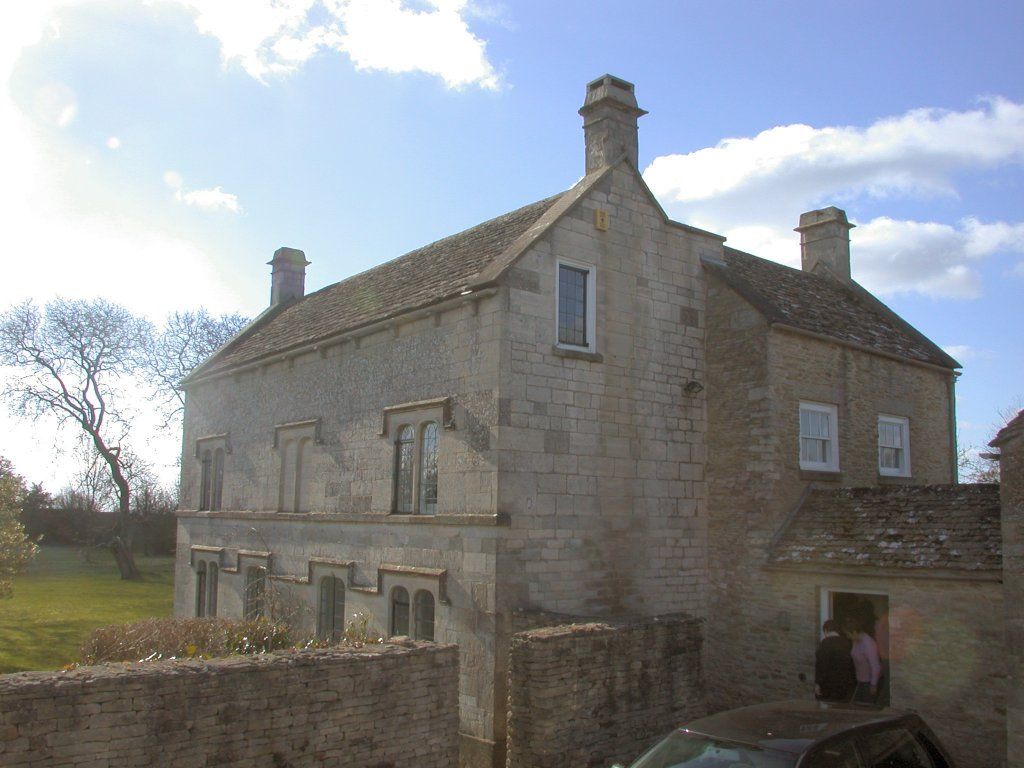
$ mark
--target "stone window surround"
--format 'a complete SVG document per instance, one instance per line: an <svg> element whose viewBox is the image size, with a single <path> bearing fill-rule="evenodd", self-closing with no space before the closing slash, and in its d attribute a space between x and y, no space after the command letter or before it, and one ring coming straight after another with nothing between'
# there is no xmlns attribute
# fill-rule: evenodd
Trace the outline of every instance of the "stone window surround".
<svg viewBox="0 0 1024 768"><path fill-rule="evenodd" d="M200 466L199 478L198 501L197 508L202 511L218 511L223 508L223 482L225 471L226 456L231 455L232 449L229 433L218 433L199 437L195 440L194 457ZM204 491L209 481L210 487L210 495L208 499L204 497ZM210 465L206 464L203 456L210 453ZM216 465L219 457L219 467Z"/></svg>
<svg viewBox="0 0 1024 768"><path fill-rule="evenodd" d="M879 435L879 448L881 448L881 439L880 428L883 423L897 424L903 427L902 466L898 469L882 467L880 454L878 460L878 474L883 477L908 478L912 476L911 463L910 424L910 417L879 413L878 417Z"/></svg>
<svg viewBox="0 0 1024 768"><path fill-rule="evenodd" d="M553 335L555 349L593 354L597 354L597 336L596 331L597 297L596 275L597 267L593 264L561 257L556 257L554 275ZM586 337L589 342L585 345L577 345L562 343L559 339L559 307L560 269L563 266L578 270L583 270L587 272L586 289Z"/></svg>
<svg viewBox="0 0 1024 768"><path fill-rule="evenodd" d="M435 600L435 638L437 631L439 606L451 606L447 588L448 574L446 569L384 563L376 566L376 583L369 585L356 584L356 561L313 557L307 561L307 573L303 575L277 574L272 571L273 554L269 552L239 549L235 551L234 564L229 566L221 564L227 556L225 547L201 545L191 545L190 550L190 567L195 570L200 559L220 565L218 573L239 576L239 589L244 607L245 571L248 566L243 564L243 559L266 570L265 583L282 582L313 588L312 599L318 599L320 578L332 575L342 580L346 588L346 593L355 592L368 596L385 598L381 615L387 620L382 627L391 627L390 601L391 591L395 586L403 586L409 591L411 602L419 591L429 591Z"/></svg>
<svg viewBox="0 0 1024 768"><path fill-rule="evenodd" d="M322 419L316 418L275 425L273 448L281 453L279 471L277 508L278 512L299 513L310 511L301 508L303 498L307 497L309 477L304 465L308 460L308 453L305 448L309 445L322 445ZM293 441L297 442L294 467L287 466L286 448ZM290 498L285 497L290 486ZM289 479L285 474L292 475Z"/></svg>
<svg viewBox="0 0 1024 768"><path fill-rule="evenodd" d="M799 467L801 471L808 471L830 473L840 473L839 450L839 438L838 407L834 404L800 400L798 410L798 439L797 446ZM802 430L799 424L799 417L805 410L829 415L829 424L830 428L829 443L831 447L831 462L811 462L803 460L801 441L803 437Z"/></svg>
<svg viewBox="0 0 1024 768"><path fill-rule="evenodd" d="M388 507L393 515L411 515L432 517L435 513L422 513L421 487L422 451L424 429L430 423L438 424L438 453L441 453L441 432L455 428L451 413L451 397L443 397L430 400L417 401L383 408L381 436L387 438L393 447L397 444L398 436L404 427L411 426L414 431L412 467L412 512L399 512L397 507L398 503L398 460L397 451L392 451L392 469L391 496ZM442 500L438 497L438 506Z"/></svg>
<svg viewBox="0 0 1024 768"><path fill-rule="evenodd" d="M386 625L389 636L394 636L395 618L395 604L394 600L396 591L401 589L405 591L407 602L405 608L407 612L406 620L408 627L407 636L416 640L436 641L437 631L437 605L446 603L440 600L433 590L423 585L415 586L404 581L391 584L387 589L386 614ZM424 593L430 596L434 610L433 617L433 638L421 638L417 629L417 601L419 596Z"/></svg>
<svg viewBox="0 0 1024 768"><path fill-rule="evenodd" d="M191 566L195 574L195 587L194 612L197 617L216 617L219 591L219 575L221 571L219 553L212 557L209 551L203 552L203 556L195 557L197 550L193 549Z"/></svg>

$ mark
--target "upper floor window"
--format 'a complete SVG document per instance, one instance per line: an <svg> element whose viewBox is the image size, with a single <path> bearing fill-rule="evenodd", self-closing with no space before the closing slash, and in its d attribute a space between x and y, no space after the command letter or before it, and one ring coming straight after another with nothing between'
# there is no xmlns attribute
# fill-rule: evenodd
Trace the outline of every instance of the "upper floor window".
<svg viewBox="0 0 1024 768"><path fill-rule="evenodd" d="M800 431L799 464L801 469L836 472L839 468L838 455L838 434L837 409L835 405L801 402L799 412Z"/></svg>
<svg viewBox="0 0 1024 768"><path fill-rule="evenodd" d="M275 446L280 456L280 473L278 487L278 510L282 512L306 512L310 510L312 464L314 459L314 445L320 444L320 419L279 425L275 429Z"/></svg>
<svg viewBox="0 0 1024 768"><path fill-rule="evenodd" d="M199 510L222 510L225 451L223 447L211 448L202 449L200 456L201 469L200 484L200 499Z"/></svg>
<svg viewBox="0 0 1024 768"><path fill-rule="evenodd" d="M334 576L326 576L320 580L319 601L317 619L317 633L322 638L334 641L340 640L344 633L345 601L345 586L342 580Z"/></svg>
<svg viewBox="0 0 1024 768"><path fill-rule="evenodd" d="M902 417L879 415L878 420L878 460L879 474L887 476L895 476L906 477L910 475L909 432L909 419Z"/></svg>
<svg viewBox="0 0 1024 768"><path fill-rule="evenodd" d="M556 297L557 323L557 342L559 346L585 350L593 350L595 333L595 271L593 267L581 264L557 261Z"/></svg>
<svg viewBox="0 0 1024 768"><path fill-rule="evenodd" d="M243 615L245 620L252 621L263 617L265 609L264 600L265 594L266 568L257 566L248 567L245 574Z"/></svg>
<svg viewBox="0 0 1024 768"><path fill-rule="evenodd" d="M407 514L418 513L431 515L437 513L439 426L436 421L427 421L418 425L404 424L398 428L395 443L395 464L394 475L395 491L394 512Z"/></svg>

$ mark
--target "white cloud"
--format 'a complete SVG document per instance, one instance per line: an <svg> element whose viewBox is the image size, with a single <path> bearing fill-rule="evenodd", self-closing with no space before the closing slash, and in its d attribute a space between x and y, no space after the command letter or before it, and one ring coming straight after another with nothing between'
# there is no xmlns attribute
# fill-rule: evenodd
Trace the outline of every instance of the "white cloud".
<svg viewBox="0 0 1024 768"><path fill-rule="evenodd" d="M948 345L941 347L945 352L961 362L966 362L972 360L979 360L992 359L995 355L991 350L978 348L970 345ZM975 427L981 425L971 425Z"/></svg>
<svg viewBox="0 0 1024 768"><path fill-rule="evenodd" d="M120 139L116 136L111 136L107 138L106 144L107 148L111 150L117 150L121 147L121 143Z"/></svg>
<svg viewBox="0 0 1024 768"><path fill-rule="evenodd" d="M915 197L955 194L954 173L1024 160L1024 105L1001 98L985 99L977 109L961 112L930 109L915 109L901 116L882 119L865 128L847 126L819 128L799 124L775 127L750 138L730 138L710 148L656 158L643 173L649 185L677 218L727 236L731 245L794 266L799 266L798 238L791 232L799 213L829 204L849 205L861 200L898 196ZM971 217L954 226L932 222L898 221L883 217L861 224L851 233L854 277L879 294L914 291L930 295L963 298L977 296L980 290L977 261L998 252L1024 252L1024 223L983 223Z"/></svg>
<svg viewBox="0 0 1024 768"><path fill-rule="evenodd" d="M203 189L186 192L179 197L188 205L197 207L208 211L225 210L235 213L240 213L242 209L238 202L237 195L223 192L220 186L209 189Z"/></svg>
<svg viewBox="0 0 1024 768"><path fill-rule="evenodd" d="M475 14L466 0L426 0L414 7L396 0L255 0L245 3L243 12L238 4L217 0L177 0L195 11L198 31L218 39L225 63L237 62L248 74L263 82L269 76L290 74L321 51L344 52L358 69L398 73L421 72L441 78L450 89L473 85L494 90L500 81L486 54L486 44L469 29L466 19Z"/></svg>

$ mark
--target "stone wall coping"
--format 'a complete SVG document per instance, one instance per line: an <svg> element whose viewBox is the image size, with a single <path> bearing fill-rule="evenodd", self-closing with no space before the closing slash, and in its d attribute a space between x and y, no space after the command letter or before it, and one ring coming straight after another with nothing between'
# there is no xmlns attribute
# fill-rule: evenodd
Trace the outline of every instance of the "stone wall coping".
<svg viewBox="0 0 1024 768"><path fill-rule="evenodd" d="M243 674L255 668L284 668L322 664L365 663L379 658L420 654L458 654L458 645L422 641L404 640L401 644L391 643L323 649L281 650L265 654L241 655L210 659L181 659L110 663L80 667L65 671L43 672L20 672L0 675L0 697L35 689L82 687L117 682L126 678L138 679L194 676L201 673L226 674Z"/></svg>
<svg viewBox="0 0 1024 768"><path fill-rule="evenodd" d="M688 624L698 626L703 623L704 619L686 614L669 614L653 617L633 617L619 620L599 621L589 621L535 629L513 634L513 642L553 641L570 636L610 634L617 634L626 629L647 629L658 626L671 626Z"/></svg>
<svg viewBox="0 0 1024 768"><path fill-rule="evenodd" d="M423 525L497 527L506 527L511 523L507 513L490 514L482 513L459 514L419 515L385 514L381 513L364 514L360 513L294 513L270 511L235 510L204 511L179 509L174 513L178 518L226 519L313 523L345 523L368 524Z"/></svg>

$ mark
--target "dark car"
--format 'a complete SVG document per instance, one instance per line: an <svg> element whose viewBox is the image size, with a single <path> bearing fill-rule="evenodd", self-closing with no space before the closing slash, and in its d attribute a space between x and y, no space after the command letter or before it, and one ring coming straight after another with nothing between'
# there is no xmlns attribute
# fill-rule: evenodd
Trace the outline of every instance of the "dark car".
<svg viewBox="0 0 1024 768"><path fill-rule="evenodd" d="M629 768L954 768L953 763L934 735L917 715L887 709L796 700L744 707L702 718L679 728L631 764Z"/></svg>

